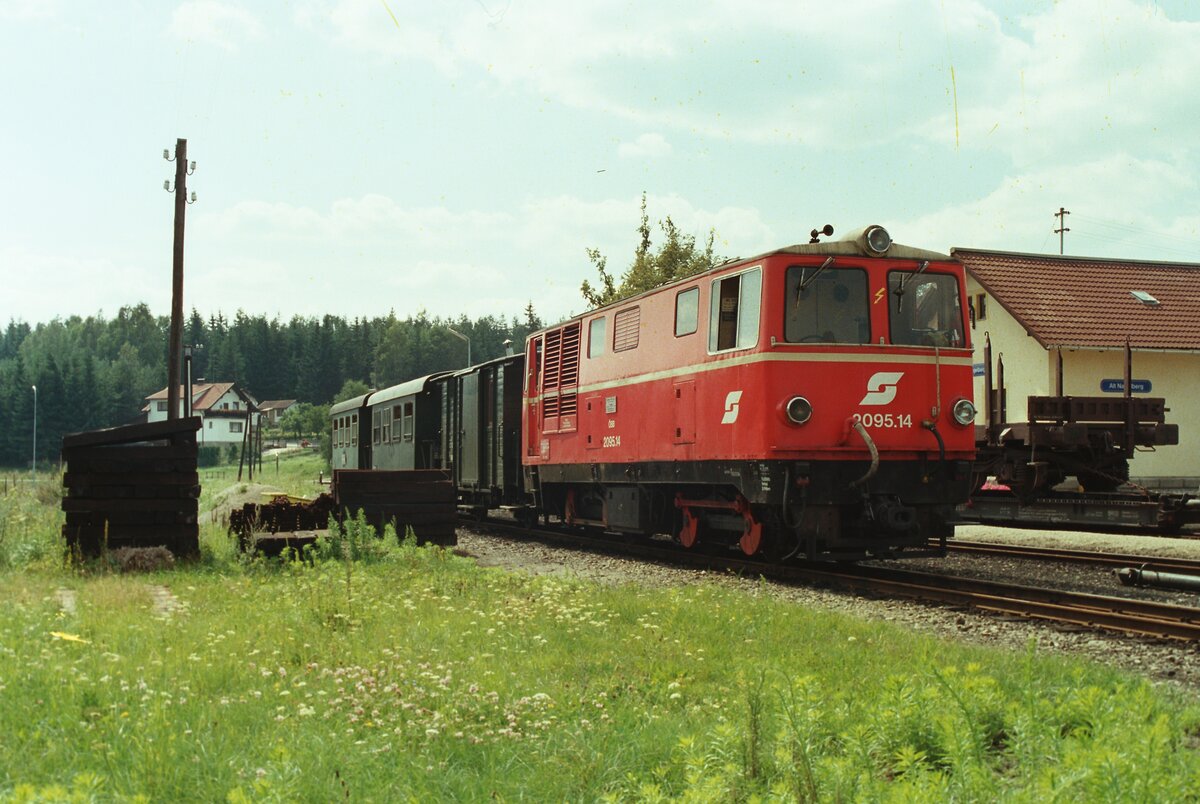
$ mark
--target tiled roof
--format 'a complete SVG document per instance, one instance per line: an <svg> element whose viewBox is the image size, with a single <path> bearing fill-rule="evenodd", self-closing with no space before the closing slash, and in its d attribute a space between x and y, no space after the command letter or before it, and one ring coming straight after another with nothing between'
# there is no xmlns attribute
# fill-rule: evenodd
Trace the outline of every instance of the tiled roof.
<svg viewBox="0 0 1200 804"><path fill-rule="evenodd" d="M1003 252L956 248L951 252L982 287L1047 349L1058 346L1084 348L1123 347L1128 336L1132 348L1200 350L1200 263L1170 263ZM1151 306L1134 297L1133 291L1149 293L1159 304Z"/></svg>
<svg viewBox="0 0 1200 804"><path fill-rule="evenodd" d="M276 409L285 410L297 402L294 398L289 400L269 400L262 402L258 405L258 411L263 412Z"/></svg>
<svg viewBox="0 0 1200 804"><path fill-rule="evenodd" d="M193 403L192 408L194 412L206 411L235 385L232 383L208 383L204 384L193 384L192 388L193 394ZM168 389L164 388L147 397L148 401L164 400L168 399ZM181 385L180 392L181 397L187 392Z"/></svg>

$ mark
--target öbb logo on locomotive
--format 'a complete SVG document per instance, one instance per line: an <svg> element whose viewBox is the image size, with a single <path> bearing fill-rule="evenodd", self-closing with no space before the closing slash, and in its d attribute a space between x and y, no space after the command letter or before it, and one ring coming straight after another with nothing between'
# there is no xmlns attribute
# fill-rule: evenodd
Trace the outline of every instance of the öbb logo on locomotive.
<svg viewBox="0 0 1200 804"><path fill-rule="evenodd" d="M669 536L686 548L701 545L778 558L835 559L940 554L953 529L954 507L969 497L974 449L972 360L963 264L941 253L895 244L881 227L868 227L839 240L786 246L745 259L736 259L531 333L520 352L463 369L444 371L336 404L332 409L335 464L357 469L433 469L450 473L460 505L478 514L504 508L528 523L538 520L650 537Z"/></svg>
<svg viewBox="0 0 1200 804"><path fill-rule="evenodd" d="M867 382L867 392L859 403L861 405L886 405L891 403L897 395L899 381L904 376L903 372L882 371L874 374Z"/></svg>
<svg viewBox="0 0 1200 804"><path fill-rule="evenodd" d="M725 400L724 414L720 424L724 425L736 422L738 418L740 407L740 402L743 392L742 390L735 390L728 393Z"/></svg>

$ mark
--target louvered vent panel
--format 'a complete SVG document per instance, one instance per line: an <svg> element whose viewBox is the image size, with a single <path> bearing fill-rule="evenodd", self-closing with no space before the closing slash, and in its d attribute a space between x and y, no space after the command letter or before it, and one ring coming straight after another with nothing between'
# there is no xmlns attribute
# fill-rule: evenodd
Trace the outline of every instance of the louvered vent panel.
<svg viewBox="0 0 1200 804"><path fill-rule="evenodd" d="M545 371L543 385L544 391L560 387L562 346L562 330L555 330L547 333L546 338L544 361Z"/></svg>
<svg viewBox="0 0 1200 804"><path fill-rule="evenodd" d="M617 352L636 348L639 342L640 328L640 307L635 307L617 312L614 317L614 338L613 351Z"/></svg>
<svg viewBox="0 0 1200 804"><path fill-rule="evenodd" d="M578 324L562 329L560 387L574 386L578 384L579 363L580 359L581 326Z"/></svg>

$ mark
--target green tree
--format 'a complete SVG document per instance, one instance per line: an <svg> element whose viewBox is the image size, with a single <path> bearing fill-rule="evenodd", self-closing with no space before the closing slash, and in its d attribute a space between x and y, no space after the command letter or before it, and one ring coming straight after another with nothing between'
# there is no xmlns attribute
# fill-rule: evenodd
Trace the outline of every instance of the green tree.
<svg viewBox="0 0 1200 804"><path fill-rule="evenodd" d="M316 405L309 403L298 403L287 410L280 419L280 427L286 433L290 433L298 438L307 435L319 435L323 433L329 420L329 405Z"/></svg>
<svg viewBox="0 0 1200 804"><path fill-rule="evenodd" d="M638 228L639 240L632 262L623 275L619 286L607 269L607 258L594 248L587 248L586 253L599 274L599 287L594 287L587 279L582 283L581 292L585 300L593 309L712 268L720 261L713 252L715 233L711 227L703 247L698 246L694 236L682 233L669 215L658 223L665 238L656 251L652 249L646 193L642 193L641 220Z"/></svg>
<svg viewBox="0 0 1200 804"><path fill-rule="evenodd" d="M342 387L333 399L334 404L366 394L370 389L366 383L356 379L348 379L343 383Z"/></svg>

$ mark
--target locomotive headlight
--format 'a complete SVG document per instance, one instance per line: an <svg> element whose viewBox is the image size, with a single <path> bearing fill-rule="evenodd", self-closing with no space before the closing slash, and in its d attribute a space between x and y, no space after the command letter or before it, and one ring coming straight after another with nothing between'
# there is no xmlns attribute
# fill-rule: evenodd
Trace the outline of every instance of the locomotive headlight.
<svg viewBox="0 0 1200 804"><path fill-rule="evenodd" d="M889 233L882 226L874 225L869 227L865 230L863 239L867 249L877 255L884 255L893 243Z"/></svg>
<svg viewBox="0 0 1200 804"><path fill-rule="evenodd" d="M970 400L961 397L953 406L952 412L954 420L960 425L965 426L969 424L974 420L976 413L976 408Z"/></svg>
<svg viewBox="0 0 1200 804"><path fill-rule="evenodd" d="M785 410L788 420L797 425L801 425L807 422L811 417L813 411L811 403L805 398L801 396L795 396L788 401L786 405Z"/></svg>

